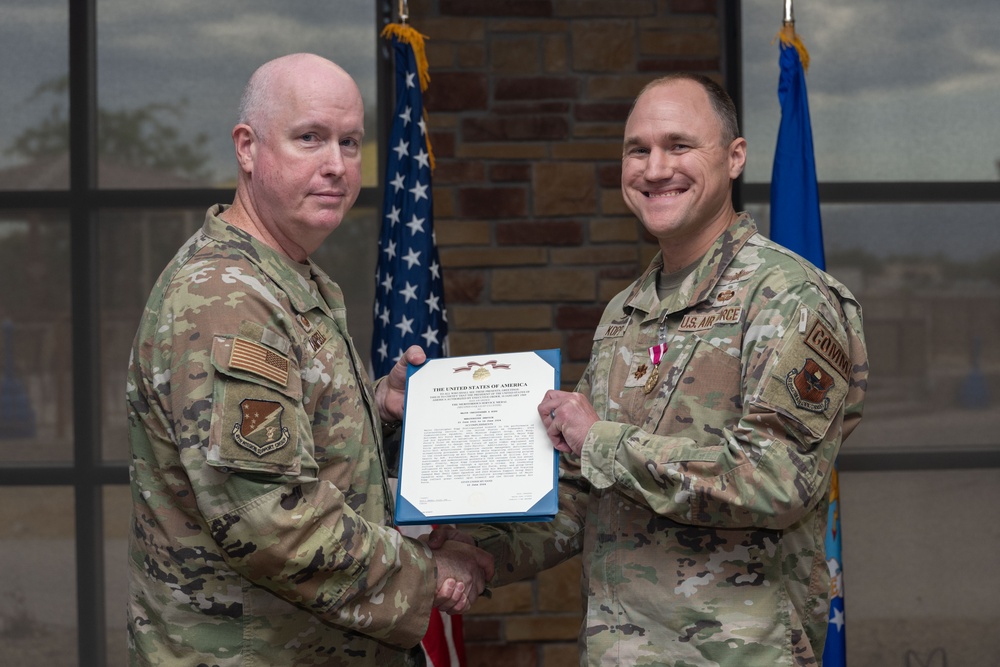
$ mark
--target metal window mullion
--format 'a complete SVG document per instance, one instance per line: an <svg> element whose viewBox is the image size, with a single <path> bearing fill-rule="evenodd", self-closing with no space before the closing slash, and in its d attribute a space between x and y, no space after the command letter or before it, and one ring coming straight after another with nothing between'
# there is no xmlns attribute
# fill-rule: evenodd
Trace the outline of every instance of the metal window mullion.
<svg viewBox="0 0 1000 667"><path fill-rule="evenodd" d="M1000 202L1000 183L987 181L981 182L949 182L945 181L923 182L819 182L819 195L821 204L940 203L977 203ZM744 183L742 190L745 203L766 204L770 201L770 183Z"/></svg>
<svg viewBox="0 0 1000 667"><path fill-rule="evenodd" d="M106 667L106 645L102 484L100 480L100 373L97 212L93 195L97 187L96 0L69 0L70 212L70 273L71 289L74 462L76 477L74 481L76 553L77 662L83 667Z"/></svg>

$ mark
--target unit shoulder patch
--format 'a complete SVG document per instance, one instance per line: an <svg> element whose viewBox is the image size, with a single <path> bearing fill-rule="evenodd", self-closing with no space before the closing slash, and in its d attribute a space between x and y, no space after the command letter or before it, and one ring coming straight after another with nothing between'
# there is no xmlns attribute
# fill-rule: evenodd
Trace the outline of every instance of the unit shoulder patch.
<svg viewBox="0 0 1000 667"><path fill-rule="evenodd" d="M211 447L215 454L209 456L209 463L215 466L248 472L259 472L275 474L297 474L300 467L296 415L297 404L282 394L264 386L233 379L225 380L221 378L215 384L215 404L213 422L218 421L218 427L213 423L213 441L218 443L218 448Z"/></svg>
<svg viewBox="0 0 1000 667"><path fill-rule="evenodd" d="M279 402L247 398L241 401L240 406L241 419L233 427L232 434L237 444L260 457L286 446L290 438L289 429L281 424L284 408Z"/></svg>
<svg viewBox="0 0 1000 667"><path fill-rule="evenodd" d="M828 327L813 312L805 329L790 329L777 352L777 358L759 393L759 401L798 422L817 439L823 437L840 410L848 391L849 359L844 353L842 346Z"/></svg>

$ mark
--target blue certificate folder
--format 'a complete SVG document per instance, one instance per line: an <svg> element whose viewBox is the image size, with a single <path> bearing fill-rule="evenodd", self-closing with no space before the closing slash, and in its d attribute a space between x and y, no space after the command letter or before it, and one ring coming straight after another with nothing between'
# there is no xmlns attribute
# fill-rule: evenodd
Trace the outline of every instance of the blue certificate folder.
<svg viewBox="0 0 1000 667"><path fill-rule="evenodd" d="M482 372L479 367L495 364L495 369L503 368L505 360L513 355L492 354L486 355L448 358L431 360L420 366L409 366L407 380L407 410L404 414L400 450L400 468L395 507L395 521L397 525L416 525L458 523L476 523L539 522L552 520L558 509L558 494L557 489L559 452L553 448L551 462L551 486L540 499L525 511L513 512L475 513L455 512L442 514L429 512L425 514L406 498L408 490L416 485L408 482L403 473L407 454L407 427L409 414L411 378L432 364L449 364L454 367L457 361L468 367L470 378L474 372ZM552 367L553 381L551 388L558 389L560 385L560 349L551 349L532 352ZM503 433L499 433L495 442L481 441L467 442L473 456L489 447L504 447Z"/></svg>

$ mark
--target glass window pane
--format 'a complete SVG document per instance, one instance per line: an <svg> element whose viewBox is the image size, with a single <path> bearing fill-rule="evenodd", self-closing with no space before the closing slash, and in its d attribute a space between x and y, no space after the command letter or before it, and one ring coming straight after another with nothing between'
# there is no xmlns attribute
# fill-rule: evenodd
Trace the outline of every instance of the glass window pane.
<svg viewBox="0 0 1000 667"><path fill-rule="evenodd" d="M69 187L68 147L69 143L68 102L68 3L64 0L4 0L3 19L0 23L0 85L0 116L4 122L0 124L0 190L34 190L65 189Z"/></svg>
<svg viewBox="0 0 1000 667"><path fill-rule="evenodd" d="M105 188L229 187L235 183L236 171L231 134L242 89L253 70L270 58L305 50L327 57L344 67L359 83L366 106L366 126L364 186L377 186L377 42L376 5L368 0L300 0L280 4L267 0L232 0L161 2L150 0L98 0L98 87L100 159L99 184Z"/></svg>
<svg viewBox="0 0 1000 667"><path fill-rule="evenodd" d="M107 667L125 667L127 660L126 640L127 562L128 554L127 539L131 506L131 493L128 485L105 487L103 493L104 527L105 589L105 604L107 640L106 649Z"/></svg>
<svg viewBox="0 0 1000 667"><path fill-rule="evenodd" d="M1000 167L1000 126L995 119L1000 102L1000 51L996 43L997 7L995 0L957 0L945 3L928 0L846 0L842 2L795 2L796 29L812 56L807 81L819 181L996 181ZM744 73L744 131L749 143L747 182L769 182L780 115L777 98L779 46L773 40L781 25L783 3L768 0L744 0L742 4Z"/></svg>
<svg viewBox="0 0 1000 667"><path fill-rule="evenodd" d="M890 205L822 205L826 268L853 291L862 304L871 369L864 419L845 445L845 451L935 449L953 447L1000 447L1000 335L1000 204L894 204ZM765 232L769 213L767 206L749 206L750 211Z"/></svg>
<svg viewBox="0 0 1000 667"><path fill-rule="evenodd" d="M203 223L206 211L190 209L122 210L102 210L99 222L102 384L102 455L105 460L128 460L128 425L125 404L125 382L130 351L139 320L150 290L160 273L183 244ZM349 329L366 367L369 358L379 217L374 209L356 207L313 255L313 259L339 283L346 296Z"/></svg>
<svg viewBox="0 0 1000 667"><path fill-rule="evenodd" d="M3 575L0 579L0 654L5 665L77 665L77 621L75 567L75 533L72 489L64 487L16 487L0 487L0 571Z"/></svg>
<svg viewBox="0 0 1000 667"><path fill-rule="evenodd" d="M115 209L101 211L99 219L99 254L101 323L102 431L102 455L104 459L128 460L128 423L125 404L125 381L131 347L148 294L160 273L181 246L203 224L205 212L199 209L164 209L148 210Z"/></svg>
<svg viewBox="0 0 1000 667"><path fill-rule="evenodd" d="M0 211L0 286L0 364L0 462L66 461L72 457L73 429L71 370L69 250L69 228L65 212Z"/></svg>
<svg viewBox="0 0 1000 667"><path fill-rule="evenodd" d="M995 594L1000 588L1000 570L996 566L996 555L1000 549L1000 535L991 519L984 523L982 509L1000 506L1000 487L997 470L889 472L843 472L840 477L847 646L847 664L861 666L946 667L995 665L1000 649L1000 609Z"/></svg>

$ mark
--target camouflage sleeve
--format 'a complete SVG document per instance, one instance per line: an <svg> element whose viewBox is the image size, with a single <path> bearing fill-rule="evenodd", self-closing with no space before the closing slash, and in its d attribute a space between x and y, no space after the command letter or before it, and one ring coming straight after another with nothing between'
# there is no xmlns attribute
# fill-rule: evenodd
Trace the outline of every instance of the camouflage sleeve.
<svg viewBox="0 0 1000 667"><path fill-rule="evenodd" d="M587 498L585 487L571 477L574 463L564 460L560 470L559 493L559 511L551 522L537 522L469 526L465 529L472 534L478 546L493 556L496 566L491 586L500 586L522 580L563 562L581 551L582 547Z"/></svg>
<svg viewBox="0 0 1000 667"><path fill-rule="evenodd" d="M317 462L314 427L303 404L303 378L294 352L273 335L287 317L274 297L259 289L249 290L203 310L201 315L170 317L174 332L167 334L179 350L195 337L212 339L183 357L171 370L170 400L182 402L171 411L183 417L179 422L181 464L190 480L196 505L229 566L252 583L336 625L401 646L414 646L425 633L436 584L435 570L429 548L361 515L369 488L350 489L358 477L357 468L373 457L377 442L370 428L358 424L367 418L348 411L333 419L334 425L315 430L328 438L325 466L340 466L330 452L341 451L344 471L354 466L354 474L330 474ZM327 398L333 410L362 410L362 394L350 377L335 377L337 387ZM203 315L207 311L231 311L228 324L224 315Z"/></svg>
<svg viewBox="0 0 1000 667"><path fill-rule="evenodd" d="M595 488L615 487L658 513L686 524L734 528L751 526L781 530L797 522L818 503L827 490L832 466L841 444L845 402L851 377L848 336L839 307L828 290L813 283L791 281L760 287L749 308L739 359L718 351L703 354L709 362L688 361L667 408L669 417L690 420L704 436L686 437L653 434L633 425L603 421L592 426L582 451L582 474ZM691 387L703 382L701 395L684 397L686 379ZM731 404L740 408L730 416L725 412ZM680 413L674 405L687 400Z"/></svg>
<svg viewBox="0 0 1000 667"><path fill-rule="evenodd" d="M500 586L522 580L554 566L581 552L588 499L589 484L581 475L579 457L563 454L560 459L558 513L551 522L478 525L467 528L476 540L477 545L492 555L496 564L494 579L490 582L492 586ZM582 393L589 393L589 366L575 390Z"/></svg>
<svg viewBox="0 0 1000 667"><path fill-rule="evenodd" d="M217 513L208 520L212 533L225 553L228 564L250 581L336 625L401 646L414 646L426 632L435 582L435 572L429 549L418 541L405 538L396 531L364 521L346 505L342 494L330 483L315 481L307 483L257 479L250 475L232 474L214 496L232 504L229 510Z"/></svg>

